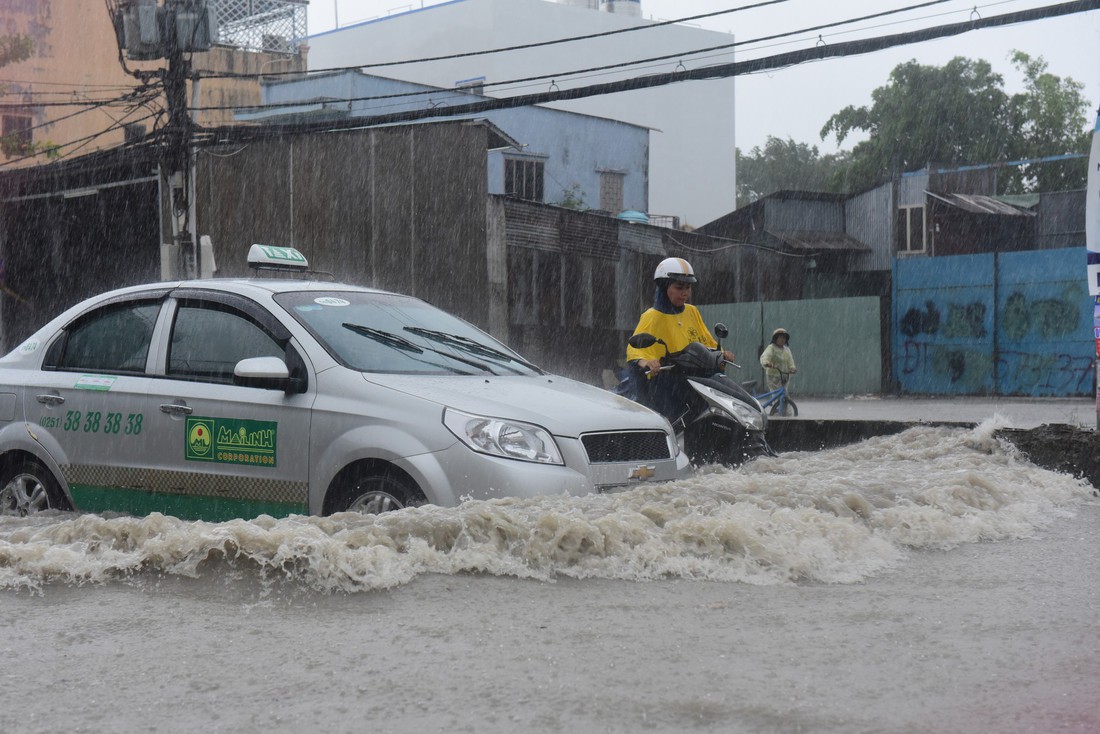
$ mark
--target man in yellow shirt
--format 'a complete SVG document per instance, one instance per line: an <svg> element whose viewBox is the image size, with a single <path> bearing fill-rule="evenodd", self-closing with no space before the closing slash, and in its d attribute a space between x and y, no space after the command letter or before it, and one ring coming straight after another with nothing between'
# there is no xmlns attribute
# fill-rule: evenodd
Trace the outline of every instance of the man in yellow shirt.
<svg viewBox="0 0 1100 734"><path fill-rule="evenodd" d="M678 352L692 342L698 342L712 349L717 348L717 342L707 328L697 308L688 302L692 294L693 287L698 281L690 264L682 258L666 258L657 267L654 274L656 287L653 306L642 314L634 333L649 333L666 343L640 349L628 346L626 359L639 369L648 372L650 377L660 375L652 386L652 402L657 410L671 418L681 402L684 380L679 376L671 376L667 379L659 373L661 357L668 353ZM732 362L735 357L730 351L723 351L725 359Z"/></svg>

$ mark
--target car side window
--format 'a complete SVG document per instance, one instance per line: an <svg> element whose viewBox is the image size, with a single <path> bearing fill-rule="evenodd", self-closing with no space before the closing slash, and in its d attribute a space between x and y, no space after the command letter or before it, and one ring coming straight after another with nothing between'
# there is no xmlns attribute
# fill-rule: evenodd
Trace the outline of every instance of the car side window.
<svg viewBox="0 0 1100 734"><path fill-rule="evenodd" d="M286 359L286 349L267 331L242 313L219 304L207 304L181 303L176 314L168 353L167 374L172 377L219 382L232 382L235 365L242 359L269 356Z"/></svg>
<svg viewBox="0 0 1100 734"><path fill-rule="evenodd" d="M161 306L160 301L118 304L105 307L83 318L71 327L57 350L48 355L45 367L63 370L132 373L141 373L145 371L153 329Z"/></svg>

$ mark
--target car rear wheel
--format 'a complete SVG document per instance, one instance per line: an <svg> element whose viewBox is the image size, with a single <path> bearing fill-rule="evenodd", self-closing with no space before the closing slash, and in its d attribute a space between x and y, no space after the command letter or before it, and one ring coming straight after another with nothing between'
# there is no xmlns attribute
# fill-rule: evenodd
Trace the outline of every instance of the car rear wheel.
<svg viewBox="0 0 1100 734"><path fill-rule="evenodd" d="M59 485L49 470L38 461L27 459L5 468L0 474L0 515L15 516L26 516L50 509L63 509L62 493Z"/></svg>
<svg viewBox="0 0 1100 734"><path fill-rule="evenodd" d="M379 475L359 476L341 494L335 505L334 511L358 512L365 514L376 514L426 504L426 498L413 482L393 472L387 472Z"/></svg>

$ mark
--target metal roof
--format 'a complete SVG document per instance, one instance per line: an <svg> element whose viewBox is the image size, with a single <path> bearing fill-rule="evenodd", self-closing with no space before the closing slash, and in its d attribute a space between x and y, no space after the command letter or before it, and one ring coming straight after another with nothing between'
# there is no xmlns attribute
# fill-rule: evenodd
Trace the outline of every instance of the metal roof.
<svg viewBox="0 0 1100 734"><path fill-rule="evenodd" d="M1034 217L1037 213L1010 205L993 197L973 194L938 194L926 190L928 196L939 200L947 204L971 213Z"/></svg>

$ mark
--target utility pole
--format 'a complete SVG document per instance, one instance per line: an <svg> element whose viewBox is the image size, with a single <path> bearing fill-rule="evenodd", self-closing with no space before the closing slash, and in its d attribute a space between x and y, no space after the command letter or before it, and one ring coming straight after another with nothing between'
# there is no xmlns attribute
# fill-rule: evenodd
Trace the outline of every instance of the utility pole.
<svg viewBox="0 0 1100 734"><path fill-rule="evenodd" d="M119 0L112 8L112 16L120 46L130 60L166 59L168 67L154 72L126 71L146 81L150 76L159 76L163 82L168 112L167 123L161 131L162 151L160 159L161 177L166 183L171 224L172 266L168 270L186 278L198 277L199 269L192 212L192 122L188 111L187 82L191 74L188 58L189 53L209 51L216 36L216 22L208 0L164 0L160 6L157 0Z"/></svg>
<svg viewBox="0 0 1100 734"><path fill-rule="evenodd" d="M168 67L164 77L164 86L169 110L168 123L165 132L165 148L161 164L169 183L169 190L173 243L176 247L180 274L185 278L197 277L198 271L191 213L192 209L190 192L192 179L191 150L191 123L187 103L187 79L189 75L189 65L177 43L170 43L168 50Z"/></svg>

